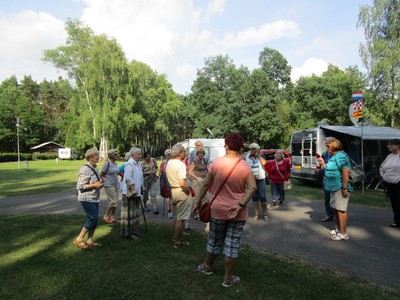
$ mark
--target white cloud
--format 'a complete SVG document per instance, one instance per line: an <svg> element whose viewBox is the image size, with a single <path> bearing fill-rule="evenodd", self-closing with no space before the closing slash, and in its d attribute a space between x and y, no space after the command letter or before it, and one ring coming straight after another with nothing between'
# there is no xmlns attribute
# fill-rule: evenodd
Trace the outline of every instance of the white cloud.
<svg viewBox="0 0 400 300"><path fill-rule="evenodd" d="M234 34L231 33L226 35L222 41L222 45L231 48L243 47L257 45L262 45L269 41L287 37L288 38L292 38L296 37L300 35L300 31L297 23L285 20L281 20L271 23L267 23L262 25L259 29L253 28L249 28L243 31L240 31Z"/></svg>
<svg viewBox="0 0 400 300"><path fill-rule="evenodd" d="M292 69L291 78L292 81L295 82L302 76L310 76L314 74L318 76L320 75L327 70L329 64L323 59L319 58L310 58L305 61L301 67L295 67Z"/></svg>
<svg viewBox="0 0 400 300"><path fill-rule="evenodd" d="M64 44L66 35L63 22L54 18L50 15L46 13L38 13L31 11L21 11L23 12L13 14L0 16L0 39L2 42L2 47L0 47L0 81L15 74L20 81L24 75L31 75L34 80L41 82L45 77L50 80L54 79L55 70L51 64L45 64L41 59L43 49L51 49Z"/></svg>
<svg viewBox="0 0 400 300"><path fill-rule="evenodd" d="M207 8L207 12L210 13L223 13L225 9L225 6L226 0L211 0L208 4Z"/></svg>

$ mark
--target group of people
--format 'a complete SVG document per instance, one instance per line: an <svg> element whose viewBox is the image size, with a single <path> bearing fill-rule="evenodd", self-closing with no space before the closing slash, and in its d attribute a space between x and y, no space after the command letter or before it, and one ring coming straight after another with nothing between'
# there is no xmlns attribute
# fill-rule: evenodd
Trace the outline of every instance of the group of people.
<svg viewBox="0 0 400 300"><path fill-rule="evenodd" d="M190 165L185 164L186 150L180 143L165 151L166 159L160 167L161 194L169 199L168 213L173 217L173 247L178 249L190 245L184 238L185 223L202 205L204 200L211 195L213 199L207 244L207 253L205 259L196 269L207 276L213 274L214 263L219 254L224 254L225 270L222 286L230 287L240 282L240 278L232 273L239 254L240 239L248 216L248 203L252 199L255 213L254 219L258 219L260 202L264 220L269 221L267 211L265 191L265 179L267 175L263 167L267 161L261 156L259 144L255 143L251 144L249 153L243 157L243 140L240 134L228 134L225 138L226 155L215 159L211 165L200 141L189 157ZM100 188L109 184L103 179L108 172L123 174L122 187L123 200L121 211L121 234L129 238L138 239L138 204L141 200L140 193L141 189L150 193L150 199L154 198L151 187L145 188L144 171L150 176L156 173L155 161L148 157L145 169L140 165L141 153L140 148L132 148L123 167L115 170L112 159L109 166L104 166L100 174L95 164L99 161L99 152L95 149L89 149L85 155L87 162L80 170L77 183L78 197L88 217L79 235L73 242L78 248L85 249L99 245L92 240L97 223ZM331 231L331 239L335 241L348 240L349 236L346 231L347 219L347 209L350 193L354 190L349 180L351 163L339 140L332 138L326 140L327 151L318 159L324 171L324 184L325 198L330 204L326 206L327 214L323 221L336 219L337 228ZM392 140L387 144L391 153L382 164L380 170L387 187L394 214L394 220L391 227L400 227L400 203L399 199L400 171L400 140ZM281 204L285 201L284 195L283 182L290 177L290 169L285 165L282 153L277 153L269 175L272 187L272 199ZM115 220L113 205L111 201L103 219ZM115 189L107 189L107 196L114 195ZM191 195L191 185L195 191L194 204ZM83 240L87 234L87 242ZM116 155L110 151L109 155Z"/></svg>

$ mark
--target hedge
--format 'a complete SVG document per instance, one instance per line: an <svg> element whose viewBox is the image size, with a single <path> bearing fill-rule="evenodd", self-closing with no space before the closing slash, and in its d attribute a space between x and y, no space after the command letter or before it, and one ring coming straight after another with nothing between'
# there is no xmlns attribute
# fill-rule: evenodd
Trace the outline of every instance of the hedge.
<svg viewBox="0 0 400 300"><path fill-rule="evenodd" d="M58 153L50 153L52 154L46 153L20 153L20 161L24 161L26 160L30 161L35 160L50 160L55 159L58 157ZM16 153L0 153L0 162L9 162L18 161L18 154Z"/></svg>

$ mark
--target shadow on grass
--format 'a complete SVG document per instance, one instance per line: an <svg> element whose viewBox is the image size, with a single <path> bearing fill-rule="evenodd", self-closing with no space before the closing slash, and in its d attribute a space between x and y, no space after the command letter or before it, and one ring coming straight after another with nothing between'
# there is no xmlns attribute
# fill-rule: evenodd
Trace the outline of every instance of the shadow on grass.
<svg viewBox="0 0 400 300"><path fill-rule="evenodd" d="M207 276L196 271L196 267L204 259L206 242L204 234L192 232L188 239L192 245L182 249L173 249L170 225L150 223L148 233L141 227L143 233L138 241L131 241L120 238L118 224L108 225L100 222L94 238L103 246L84 251L76 248L72 243L85 220L85 216L45 215L40 216L26 215L0 216L1 239L0 244L0 281L2 285L0 295L1 299L108 299L112 298L123 299L268 299L367 299L398 299L400 295L399 291L374 285L366 281L319 269L311 265L266 251L257 251L247 246L242 247L235 273L241 277L242 282L233 288L225 289L221 285L224 274L222 258L217 259L214 275Z"/></svg>

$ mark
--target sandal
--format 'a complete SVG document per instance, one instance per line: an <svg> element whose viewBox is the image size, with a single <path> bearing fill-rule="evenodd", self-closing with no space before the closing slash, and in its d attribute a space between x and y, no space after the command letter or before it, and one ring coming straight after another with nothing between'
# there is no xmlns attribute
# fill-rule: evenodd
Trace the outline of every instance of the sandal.
<svg viewBox="0 0 400 300"><path fill-rule="evenodd" d="M108 224L112 223L110 218L103 218L103 221Z"/></svg>
<svg viewBox="0 0 400 300"><path fill-rule="evenodd" d="M253 217L253 221L257 221L258 219L258 215Z"/></svg>
<svg viewBox="0 0 400 300"><path fill-rule="evenodd" d="M230 287L240 282L240 278L238 276L232 275L232 281L230 281L224 280L222 284L223 287Z"/></svg>
<svg viewBox="0 0 400 300"><path fill-rule="evenodd" d="M270 222L271 220L269 216L267 215L266 215L263 217L266 222Z"/></svg>
<svg viewBox="0 0 400 300"><path fill-rule="evenodd" d="M272 200L272 206L276 206L277 204L276 200Z"/></svg>
<svg viewBox="0 0 400 300"><path fill-rule="evenodd" d="M207 275L212 275L213 273L213 271L211 270L207 270L209 269L205 268L204 264L200 264L197 269L200 272Z"/></svg>
<svg viewBox="0 0 400 300"><path fill-rule="evenodd" d="M185 247L190 246L190 243L185 241L183 241L179 243L174 243L174 248L177 249Z"/></svg>
<svg viewBox="0 0 400 300"><path fill-rule="evenodd" d="M89 247L83 240L79 241L80 240L76 239L73 242L74 246L75 244L79 249L83 250L87 250Z"/></svg>
<svg viewBox="0 0 400 300"><path fill-rule="evenodd" d="M87 248L95 247L99 247L103 246L99 243L93 242L91 243L87 243L85 244L89 247Z"/></svg>

